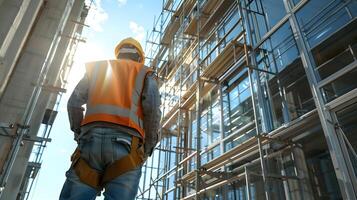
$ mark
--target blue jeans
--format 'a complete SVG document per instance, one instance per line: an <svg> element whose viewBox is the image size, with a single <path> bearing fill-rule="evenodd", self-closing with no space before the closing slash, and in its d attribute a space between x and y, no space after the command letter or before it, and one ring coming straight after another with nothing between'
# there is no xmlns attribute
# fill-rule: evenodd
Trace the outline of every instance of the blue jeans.
<svg viewBox="0 0 357 200"><path fill-rule="evenodd" d="M103 172L106 166L107 166L126 155L130 152L131 137L129 134L110 128L92 128L91 130L79 139L79 148L81 152L81 157L86 160L91 167L101 172ZM107 183L104 187L104 194L105 200L131 200L135 199L139 184L141 173L141 166L118 177ZM67 178L63 186L59 200L94 200L100 193L95 189L81 182L75 172L71 167L66 173Z"/></svg>

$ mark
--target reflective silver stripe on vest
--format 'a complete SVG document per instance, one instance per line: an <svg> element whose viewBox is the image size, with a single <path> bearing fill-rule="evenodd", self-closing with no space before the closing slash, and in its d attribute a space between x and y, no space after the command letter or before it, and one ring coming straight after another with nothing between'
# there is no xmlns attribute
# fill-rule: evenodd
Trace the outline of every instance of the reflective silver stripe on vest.
<svg viewBox="0 0 357 200"><path fill-rule="evenodd" d="M138 109L138 105L140 100L140 96L143 88L143 84L146 76L147 71L148 73L148 68L145 66L143 66L139 72L136 78L135 82L135 86L132 93L132 99L131 108L132 112L136 113Z"/></svg>
<svg viewBox="0 0 357 200"><path fill-rule="evenodd" d="M142 127L143 123L142 120L137 117L136 113L131 112L129 109L126 109L111 105L100 104L98 105L89 107L86 112L86 115L99 114L104 114L102 113L113 115L130 118L132 120L141 127Z"/></svg>
<svg viewBox="0 0 357 200"><path fill-rule="evenodd" d="M91 79L89 79L90 83L88 84L90 84L89 88L89 92L91 95L91 91L92 93L95 89L96 84L99 71L101 62L97 62L95 65L93 70L92 71L92 77L88 77Z"/></svg>

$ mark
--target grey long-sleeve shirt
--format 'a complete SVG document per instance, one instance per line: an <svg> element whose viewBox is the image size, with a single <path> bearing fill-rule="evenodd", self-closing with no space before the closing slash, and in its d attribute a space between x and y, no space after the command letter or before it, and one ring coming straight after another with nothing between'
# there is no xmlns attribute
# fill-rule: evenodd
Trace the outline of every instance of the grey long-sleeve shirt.
<svg viewBox="0 0 357 200"><path fill-rule="evenodd" d="M144 117L143 124L144 122L145 140L145 153L150 156L152 152L158 141L158 131L160 123L161 114L160 107L160 97L157 83L155 79L155 74L151 73L146 76L143 89L141 101L143 110ZM71 129L76 135L80 134L80 136L84 134L89 130L94 127L107 127L114 128L132 135L141 137L137 131L133 129L128 127L110 123L104 122L95 122L82 126L82 128L80 124L83 118L83 112L84 110L82 106L87 103L88 97L89 79L86 73L84 76L75 88L68 101L67 106L68 113Z"/></svg>

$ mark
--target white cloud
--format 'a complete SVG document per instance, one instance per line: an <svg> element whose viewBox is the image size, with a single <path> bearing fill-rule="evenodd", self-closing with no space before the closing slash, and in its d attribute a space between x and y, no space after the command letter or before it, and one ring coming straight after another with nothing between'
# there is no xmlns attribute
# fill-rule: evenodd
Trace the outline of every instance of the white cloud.
<svg viewBox="0 0 357 200"><path fill-rule="evenodd" d="M127 1L128 0L117 0L117 1L119 5L119 6L123 6L126 5Z"/></svg>
<svg viewBox="0 0 357 200"><path fill-rule="evenodd" d="M129 23L129 27L134 36L134 38L141 42L142 44L143 42L143 40L145 35L145 31L144 27L140 25L133 21L130 21Z"/></svg>
<svg viewBox="0 0 357 200"><path fill-rule="evenodd" d="M95 31L99 32L103 31L102 25L108 18L108 14L102 7L101 2L102 4L101 0L96 0L92 3L91 8L86 19L86 23Z"/></svg>

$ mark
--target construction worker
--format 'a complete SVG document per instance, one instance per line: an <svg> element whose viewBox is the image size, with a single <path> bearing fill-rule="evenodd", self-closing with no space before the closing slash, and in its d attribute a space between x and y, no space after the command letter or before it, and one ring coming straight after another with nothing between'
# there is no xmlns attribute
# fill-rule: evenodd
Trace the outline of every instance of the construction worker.
<svg viewBox="0 0 357 200"><path fill-rule="evenodd" d="M74 133L78 146L71 158L72 164L70 168L66 173L66 179L60 195L60 200L87 200L94 199L104 189L104 196L106 200L130 200L135 198L138 189L142 164L151 153L158 141L158 131L161 114L160 109L160 98L155 75L152 70L144 65L144 53L139 42L132 38L126 38L119 43L115 49L116 60L106 60L86 63L86 73L74 90L67 105L71 129ZM86 103L86 112L83 118L83 107Z"/></svg>

